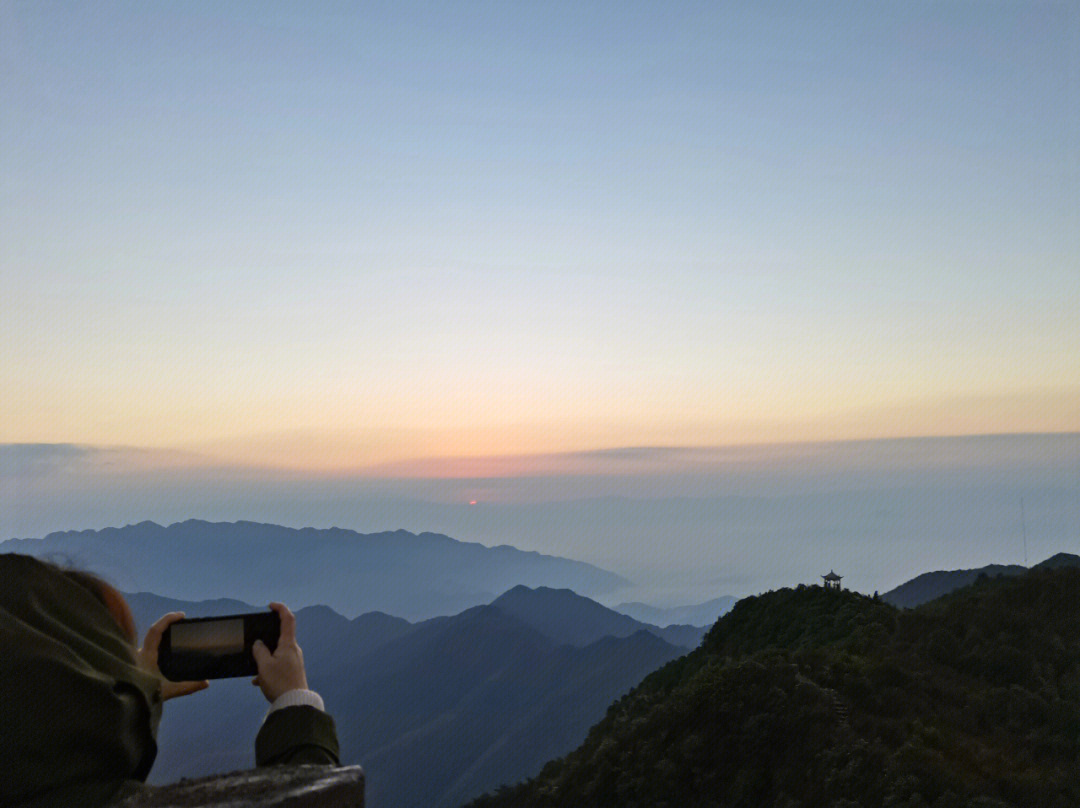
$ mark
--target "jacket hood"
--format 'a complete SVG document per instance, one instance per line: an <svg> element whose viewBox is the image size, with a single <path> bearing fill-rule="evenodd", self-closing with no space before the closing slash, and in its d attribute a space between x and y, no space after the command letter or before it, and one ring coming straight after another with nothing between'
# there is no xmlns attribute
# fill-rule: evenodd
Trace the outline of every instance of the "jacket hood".
<svg viewBox="0 0 1080 808"><path fill-rule="evenodd" d="M125 780L144 780L156 755L155 733L161 710L159 677L137 667L135 650L105 606L91 591L55 568L32 557L0 553L0 756L6 772L0 780L0 805L91 805L105 803Z"/></svg>

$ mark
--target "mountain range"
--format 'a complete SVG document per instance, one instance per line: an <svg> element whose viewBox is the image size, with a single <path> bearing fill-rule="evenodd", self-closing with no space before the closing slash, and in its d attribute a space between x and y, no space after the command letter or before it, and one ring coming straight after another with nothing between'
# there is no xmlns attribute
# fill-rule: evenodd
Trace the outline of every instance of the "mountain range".
<svg viewBox="0 0 1080 808"><path fill-rule="evenodd" d="M698 644L705 630L689 626L656 627L644 624L567 590L516 586L492 602L453 615L413 623L381 613L367 613L351 620L322 605L297 610L298 631L312 687L321 693L337 722L345 763L362 763L367 773L369 803L391 808L411 806L456 806L498 785L535 774L546 760L573 749L602 715L607 704L663 664ZM266 708L260 692L243 679L214 681L208 690L168 704L159 733L159 756L151 775L153 783L252 766L252 742ZM238 600L187 602L147 593L125 594L141 631L165 612L179 610L192 617L253 611L261 608Z"/></svg>
<svg viewBox="0 0 1080 808"><path fill-rule="evenodd" d="M164 526L149 521L117 528L52 533L41 539L11 539L0 544L0 552L18 552L56 560L101 574L123 590L152 592L193 602L228 595L257 605L278 599L295 607L320 604L350 616L377 610L412 620L459 613L463 609L486 603L515 585L568 588L587 596L607 593L629 583L619 576L583 562L521 550L505 545L489 547L432 533L413 534L403 530L369 534L343 529L299 529L249 522L219 523L190 520Z"/></svg>

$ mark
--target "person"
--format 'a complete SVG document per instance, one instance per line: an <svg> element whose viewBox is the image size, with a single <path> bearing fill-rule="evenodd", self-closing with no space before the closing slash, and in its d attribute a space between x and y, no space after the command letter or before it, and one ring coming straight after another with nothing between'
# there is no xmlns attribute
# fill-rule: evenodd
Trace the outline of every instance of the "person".
<svg viewBox="0 0 1080 808"><path fill-rule="evenodd" d="M163 678L157 667L157 652L164 629L184 616L179 612L168 613L150 627L141 646L137 646L134 620L127 604L118 591L98 577L19 554L0 554L0 772L0 805L39 808L108 806L139 792L158 752L155 737L164 702L205 689L207 682L171 682ZM339 765L337 731L319 696L308 688L301 650L296 641L296 618L282 603L270 604L281 618L281 636L273 654L261 642L253 649L259 674L254 679L271 705L255 741L256 766L305 763Z"/></svg>

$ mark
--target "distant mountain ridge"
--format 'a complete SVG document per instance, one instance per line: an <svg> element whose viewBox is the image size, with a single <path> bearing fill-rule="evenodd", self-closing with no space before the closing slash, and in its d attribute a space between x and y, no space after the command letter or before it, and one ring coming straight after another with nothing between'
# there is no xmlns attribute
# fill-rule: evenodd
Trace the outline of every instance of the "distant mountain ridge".
<svg viewBox="0 0 1080 808"><path fill-rule="evenodd" d="M1009 577L1028 572L1027 568L1021 565L1002 565L992 564L980 568L926 572L881 595L882 600L900 608L912 608L945 595L957 589L974 584L981 574L993 578L1001 576Z"/></svg>
<svg viewBox="0 0 1080 808"><path fill-rule="evenodd" d="M1080 567L1080 555L1060 552L1035 565L1032 569L1059 569L1073 567Z"/></svg>
<svg viewBox="0 0 1080 808"><path fill-rule="evenodd" d="M52 533L41 539L13 539L0 543L0 552L19 552L62 561L100 573L124 591L143 591L193 601L227 596L256 604L280 599L296 607L323 603L348 616L380 610L412 620L457 613L471 606L483 604L516 585L568 588L586 595L604 594L628 583L619 576L586 563L500 545L494 547L459 541L441 534L399 531L365 534L345 529L292 528L251 522L219 523L191 520L164 526L149 521L117 528Z"/></svg>
<svg viewBox="0 0 1080 808"><path fill-rule="evenodd" d="M1021 565L1004 565L992 564L980 568L926 572L881 595L882 599L895 606L903 608L912 608L948 594L957 589L973 584L982 576L991 578L1015 576L1027 572L1028 568ZM1080 556L1067 553L1059 553L1035 565L1030 569L1054 569L1080 566Z"/></svg>
<svg viewBox="0 0 1080 808"><path fill-rule="evenodd" d="M579 646L588 645L605 637L627 637L644 630L673 645L691 650L700 643L706 629L685 624L661 628L634 619L566 589L536 588L517 586L502 595L491 603L492 607L498 608L536 629L549 638Z"/></svg>
<svg viewBox="0 0 1080 808"><path fill-rule="evenodd" d="M727 595L699 604L668 608L660 608L639 602L622 603L613 608L617 611L630 616L637 620L657 626L688 625L710 628L718 618L729 612L739 598Z"/></svg>
<svg viewBox="0 0 1080 808"><path fill-rule="evenodd" d="M169 612L182 611L190 618L245 613L264 610L265 606L256 606L243 601L227 598L208 599L195 602L161 596L147 592L137 592L133 593L123 592L123 596L132 610L140 634L144 632L155 619Z"/></svg>

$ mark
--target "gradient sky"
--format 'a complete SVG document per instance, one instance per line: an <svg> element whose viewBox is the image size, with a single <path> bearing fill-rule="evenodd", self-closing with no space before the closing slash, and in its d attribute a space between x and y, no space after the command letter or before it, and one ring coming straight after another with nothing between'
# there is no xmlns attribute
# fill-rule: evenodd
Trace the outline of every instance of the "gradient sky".
<svg viewBox="0 0 1080 808"><path fill-rule="evenodd" d="M425 458L562 452L628 446L672 446L1080 429L1080 9L1072 2L630 3L49 3L0 1L0 442L179 448L237 463L327 471Z"/></svg>

